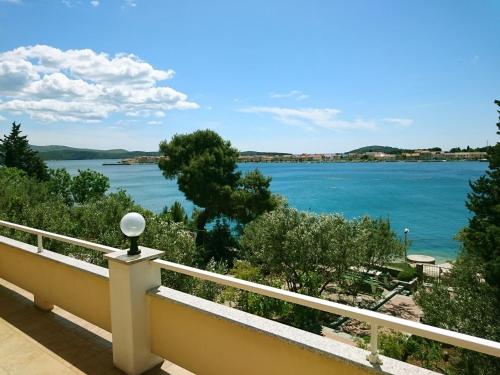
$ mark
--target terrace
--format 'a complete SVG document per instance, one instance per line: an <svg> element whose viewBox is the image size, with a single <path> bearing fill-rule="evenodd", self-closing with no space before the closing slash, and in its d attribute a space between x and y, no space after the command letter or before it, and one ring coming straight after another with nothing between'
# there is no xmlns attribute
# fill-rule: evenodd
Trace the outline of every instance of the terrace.
<svg viewBox="0 0 500 375"><path fill-rule="evenodd" d="M490 341L374 312L290 292L161 260L162 251L142 247L141 255L129 256L125 251L0 220L0 226L29 233L37 237L37 246L0 236L0 374L64 374L69 373L108 374L190 374L280 374L374 374L429 374L433 372L378 355L378 329L384 327L499 357L500 343ZM168 288L161 285L161 269L176 272L366 322L371 326L370 352ZM108 269L43 249L44 237L104 253L108 263Z"/></svg>

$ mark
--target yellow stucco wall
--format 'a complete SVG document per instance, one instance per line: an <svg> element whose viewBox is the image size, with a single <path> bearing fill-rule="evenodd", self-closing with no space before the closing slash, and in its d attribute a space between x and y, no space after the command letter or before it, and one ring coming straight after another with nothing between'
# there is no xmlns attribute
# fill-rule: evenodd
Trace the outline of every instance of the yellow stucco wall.
<svg viewBox="0 0 500 375"><path fill-rule="evenodd" d="M52 255L51 257L36 253L36 247L21 243L17 246L15 241L9 241L9 245L0 240L0 277L32 293L38 297L62 308L106 330L111 331L109 287L109 279L102 274L107 275L107 269L100 268L100 275L96 272L92 272L92 266L83 271L84 262L80 263L82 267L76 266L77 262L61 255L48 252L44 250L45 254ZM72 265L56 261L66 258Z"/></svg>
<svg viewBox="0 0 500 375"><path fill-rule="evenodd" d="M367 370L304 348L298 345L235 323L156 296L149 295L152 352L196 374L218 375L295 374L335 375L374 374Z"/></svg>

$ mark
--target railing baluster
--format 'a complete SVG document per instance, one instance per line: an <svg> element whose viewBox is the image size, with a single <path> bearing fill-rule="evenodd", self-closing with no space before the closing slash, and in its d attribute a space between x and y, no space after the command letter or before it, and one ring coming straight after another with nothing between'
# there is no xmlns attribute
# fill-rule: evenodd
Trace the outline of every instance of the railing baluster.
<svg viewBox="0 0 500 375"><path fill-rule="evenodd" d="M378 354L378 326L372 322L371 327L370 349L370 353L367 357L367 359L371 364L375 365L379 365L382 364L382 360Z"/></svg>
<svg viewBox="0 0 500 375"><path fill-rule="evenodd" d="M37 238L38 248L37 252L40 253L43 251L43 236L41 234L37 234Z"/></svg>

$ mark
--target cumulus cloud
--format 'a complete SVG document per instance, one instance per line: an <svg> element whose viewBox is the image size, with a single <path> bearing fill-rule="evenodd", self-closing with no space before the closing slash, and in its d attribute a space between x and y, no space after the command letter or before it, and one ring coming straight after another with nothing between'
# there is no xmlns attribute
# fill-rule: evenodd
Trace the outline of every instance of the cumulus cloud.
<svg viewBox="0 0 500 375"><path fill-rule="evenodd" d="M287 99L304 100L308 98L309 96L300 91L296 90L293 90L287 93L270 93L269 97L273 99Z"/></svg>
<svg viewBox="0 0 500 375"><path fill-rule="evenodd" d="M106 118L113 113L134 113L141 115L164 116L164 111L172 110L197 109L199 105L189 100L186 95L170 87L158 85L160 82L170 79L174 76L174 70L161 70L131 54L119 54L111 56L88 49L70 50L65 51L44 45L23 47L0 53L0 110L6 110L29 114L33 118L45 121L97 121Z"/></svg>
<svg viewBox="0 0 500 375"><path fill-rule="evenodd" d="M375 122L361 119L357 119L352 121L339 119L340 110L332 108L300 108L268 107L249 107L239 110L246 113L267 114L271 115L276 120L291 125L301 126L309 129L320 128L324 128L336 130L351 129L372 129L376 128Z"/></svg>
<svg viewBox="0 0 500 375"><path fill-rule="evenodd" d="M414 121L412 119L398 118L385 118L381 120L383 121L390 124L403 127L408 127L412 125Z"/></svg>
<svg viewBox="0 0 500 375"><path fill-rule="evenodd" d="M90 4L94 7L98 7L100 4L101 3L97 0L94 0L90 1Z"/></svg>

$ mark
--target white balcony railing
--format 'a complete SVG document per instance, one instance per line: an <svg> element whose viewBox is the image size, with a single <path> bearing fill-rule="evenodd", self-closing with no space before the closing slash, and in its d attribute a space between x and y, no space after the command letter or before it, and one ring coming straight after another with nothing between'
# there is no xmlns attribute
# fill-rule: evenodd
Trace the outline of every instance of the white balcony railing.
<svg viewBox="0 0 500 375"><path fill-rule="evenodd" d="M365 322L371 326L370 354L367 359L373 364L381 362L378 355L378 328L384 327L411 334L466 349L490 355L500 357L500 343L493 341L395 317L372 311L333 302L264 285L179 264L158 259L150 261L158 268L179 273L223 285L245 290L250 292L334 314L344 316ZM0 226L17 230L38 236L38 252L43 251L42 241L44 237L82 247L107 253L118 251L118 249L45 231L24 226L0 220Z"/></svg>
<svg viewBox="0 0 500 375"><path fill-rule="evenodd" d="M88 249L99 251L105 253L110 253L118 250L118 249L111 247L79 239L58 234L13 223L5 221L0 220L0 226L16 230L35 235L37 236L37 242L38 252L43 252L43 239L47 238L70 244Z"/></svg>

